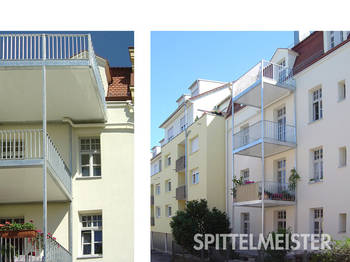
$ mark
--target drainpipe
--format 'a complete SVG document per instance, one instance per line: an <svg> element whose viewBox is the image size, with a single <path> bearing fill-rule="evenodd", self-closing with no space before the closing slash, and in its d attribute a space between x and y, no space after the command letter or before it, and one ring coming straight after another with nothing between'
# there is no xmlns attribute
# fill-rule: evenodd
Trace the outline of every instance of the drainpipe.
<svg viewBox="0 0 350 262"><path fill-rule="evenodd" d="M234 147L234 106L233 95L233 91L234 83L232 83L232 99L231 97L232 103L232 110L231 115L232 113L231 120L231 134L232 140L231 144L232 148L232 159L231 182L230 184L233 189L234 185L234 181L233 183L234 177L234 156L235 154L233 153ZM234 227L233 223L234 219L234 208L233 195L232 197L232 206L231 217L232 228L231 230L233 234L234 232ZM230 200L229 203L231 202Z"/></svg>
<svg viewBox="0 0 350 262"><path fill-rule="evenodd" d="M72 234L73 225L72 227L73 221L73 212L72 199L69 204L69 250L72 255L73 251L73 232ZM73 140L72 127L70 124L69 128L69 132L70 148L69 159L70 157L70 169L71 177L73 173L73 151L72 153L73 145L72 147ZM71 186L71 193L73 197L73 186ZM72 177L71 178L71 184L72 182ZM73 259L73 256L72 257Z"/></svg>
<svg viewBox="0 0 350 262"><path fill-rule="evenodd" d="M294 162L295 169L298 170L297 167L297 120L296 103L296 89L295 87L294 96L294 116L295 134L296 147L294 150L295 157ZM296 234L298 231L298 193L298 185L296 185L295 190L295 203L296 201L295 208L295 228L294 230Z"/></svg>
<svg viewBox="0 0 350 262"><path fill-rule="evenodd" d="M185 117L184 115L185 123L185 200L187 203L188 199L188 187L187 174L188 170L187 161L187 153L188 149L187 140L188 136L187 127L188 126L187 119L187 102L185 99L184 106L184 111Z"/></svg>
<svg viewBox="0 0 350 262"><path fill-rule="evenodd" d="M43 156L43 231L44 235L43 242L43 262L46 262L47 252L47 129L46 100L46 64L45 66L46 58L46 37L44 33L42 36L42 57L43 61L42 70L42 112L43 118L42 122L43 126L43 150L42 148Z"/></svg>
<svg viewBox="0 0 350 262"><path fill-rule="evenodd" d="M262 202L262 234L264 235L265 227L264 223L265 219L265 212L264 208L265 208L264 202L265 184L265 172L264 168L265 168L264 162L265 158L264 143L265 130L264 129L265 124L264 121L264 90L263 71L263 61L261 61L261 137L262 141L261 147L261 151L262 171L262 192L261 196Z"/></svg>

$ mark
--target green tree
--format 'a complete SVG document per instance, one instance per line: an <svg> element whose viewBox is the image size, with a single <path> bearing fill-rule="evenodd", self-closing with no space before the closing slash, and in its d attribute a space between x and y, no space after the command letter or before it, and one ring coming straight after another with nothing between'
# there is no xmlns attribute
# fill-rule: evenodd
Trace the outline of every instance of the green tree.
<svg viewBox="0 0 350 262"><path fill-rule="evenodd" d="M174 217L173 215L170 225L172 229L172 233L176 242L191 253L193 254L196 253L193 247L198 244L194 240L195 234L222 234L231 232L228 219L225 212L223 212L214 207L211 211L208 207L207 202L204 198L199 201L195 200L186 202L186 207L184 211L178 211Z"/></svg>

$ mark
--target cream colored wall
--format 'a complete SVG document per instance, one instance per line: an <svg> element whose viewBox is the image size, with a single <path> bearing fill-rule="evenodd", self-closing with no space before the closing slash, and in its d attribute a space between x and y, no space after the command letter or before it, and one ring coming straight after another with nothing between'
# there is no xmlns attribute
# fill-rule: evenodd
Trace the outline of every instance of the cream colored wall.
<svg viewBox="0 0 350 262"><path fill-rule="evenodd" d="M48 207L47 211L48 215L48 232L53 234L53 235L62 246L68 250L69 246L69 235L68 231L69 225L69 203L48 203ZM33 219L33 222L37 229L43 230L43 218L42 203L33 203L29 204L6 204L0 205L0 218L23 217L26 223Z"/></svg>
<svg viewBox="0 0 350 262"><path fill-rule="evenodd" d="M350 105L349 96L344 100L338 103L338 82L345 79L348 93L350 80L350 63L349 59L350 55L350 45L346 44L308 68L302 72L296 75L297 91L297 138L298 142L297 155L297 166L298 171L301 176L301 180L298 186L298 232L312 232L311 219L311 208L323 207L324 211L324 232L329 233L336 239L341 239L345 236L350 237L350 208L346 200L350 198L350 192L347 187L350 182L349 171L349 153L348 152L347 158L348 163L346 167L338 168L339 158L338 147L347 146L347 153L349 150L349 134L350 126L347 120L347 112L349 112ZM309 111L309 90L320 85L322 86L323 106L323 119L310 124ZM311 155L310 150L323 145L324 171L324 182L310 184L309 180L311 176ZM347 232L344 234L338 232L340 213L347 213Z"/></svg>

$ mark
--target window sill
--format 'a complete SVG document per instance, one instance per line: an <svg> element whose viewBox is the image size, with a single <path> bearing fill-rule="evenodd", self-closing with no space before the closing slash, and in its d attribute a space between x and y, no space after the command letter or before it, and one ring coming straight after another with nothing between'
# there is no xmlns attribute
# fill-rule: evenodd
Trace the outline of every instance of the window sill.
<svg viewBox="0 0 350 262"><path fill-rule="evenodd" d="M75 178L77 179L75 180L91 180L102 179L102 176L94 176L96 177L92 176L91 177L89 176L90 177L86 176L88 177L79 176Z"/></svg>
<svg viewBox="0 0 350 262"><path fill-rule="evenodd" d="M321 118L316 120L312 120L308 122L309 125L320 122L322 119L323 121L323 117Z"/></svg>
<svg viewBox="0 0 350 262"><path fill-rule="evenodd" d="M323 182L323 179L319 179L321 180L310 181L307 183L311 184L314 184Z"/></svg>
<svg viewBox="0 0 350 262"><path fill-rule="evenodd" d="M337 102L339 103L342 102L346 100L346 98L341 98L340 100L339 98Z"/></svg>
<svg viewBox="0 0 350 262"><path fill-rule="evenodd" d="M338 168L345 168L347 166L345 165L339 165Z"/></svg>
<svg viewBox="0 0 350 262"><path fill-rule="evenodd" d="M84 256L80 256L76 258L78 259L90 259L103 258L103 256L101 255L86 255Z"/></svg>

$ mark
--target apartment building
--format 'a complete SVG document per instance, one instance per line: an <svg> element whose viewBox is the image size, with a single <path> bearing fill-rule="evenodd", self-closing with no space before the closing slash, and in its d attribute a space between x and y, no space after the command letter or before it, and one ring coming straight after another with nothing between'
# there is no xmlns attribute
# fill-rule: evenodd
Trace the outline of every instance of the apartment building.
<svg viewBox="0 0 350 262"><path fill-rule="evenodd" d="M9 34L0 36L0 157L0 223L17 221L21 223L33 220L36 227L46 233L51 233L54 237L43 238L43 246L31 254L25 253L27 240L18 246L16 260L23 261L70 261L133 261L133 135L134 131L133 80L133 66L129 68L110 68L108 61L96 55L94 51L91 36L87 34ZM131 46L128 51L133 65L134 50ZM6 246L6 240L0 237L0 249Z"/></svg>
<svg viewBox="0 0 350 262"><path fill-rule="evenodd" d="M178 107L160 126L164 131L164 138L160 142L160 146L152 147L151 168L151 216L152 248L171 252L172 244L171 229L169 224L173 215L179 210L184 210L186 201L192 200L207 199L210 208L215 207L221 210L225 211L225 193L222 189L225 185L225 156L223 148L225 147L225 118L218 113L215 106L230 95L231 84L206 80L196 80L189 88L190 94L181 96L177 101Z"/></svg>
<svg viewBox="0 0 350 262"><path fill-rule="evenodd" d="M226 189L227 201L231 202L227 210L230 215L234 233L267 234L280 228L290 228L293 232L304 233L329 233L335 240L350 236L349 219L350 208L344 200L350 197L347 188L349 168L347 150L349 146L349 125L344 114L350 107L347 95L347 85L350 80L350 31L315 31L301 39L297 33L294 48L278 48L270 61L261 61L241 77L235 81L226 121ZM288 182L293 168L301 177L296 187ZM241 179L240 183L232 183L233 178ZM232 187L236 189L232 196Z"/></svg>

